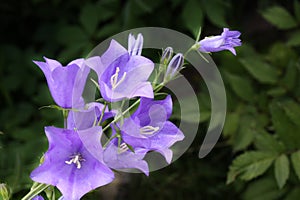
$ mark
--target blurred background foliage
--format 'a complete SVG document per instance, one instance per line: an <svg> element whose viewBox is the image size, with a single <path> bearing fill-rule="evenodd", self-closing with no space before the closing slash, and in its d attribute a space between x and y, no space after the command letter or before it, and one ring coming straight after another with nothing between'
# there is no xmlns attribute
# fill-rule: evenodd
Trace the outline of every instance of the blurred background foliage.
<svg viewBox="0 0 300 200"><path fill-rule="evenodd" d="M0 19L1 23L0 42L0 182L8 183L13 199L19 199L27 192L31 185L29 174L37 165L42 154L47 148L47 142L43 130L44 125L52 125L61 126L61 113L51 109L38 109L42 106L53 104L42 72L33 64L31 60L41 60L43 56L56 59L65 64L73 59L86 56L91 49L106 38L127 29L148 26L171 28L194 37L199 26L203 27L202 36L215 35L221 33L223 26L242 31L243 46L238 48L236 58L228 52L219 52L212 55L221 72L226 87L228 112L222 137L209 155L203 159L198 159L198 151L209 120L209 97L204 84L199 85L198 90L202 118L198 136L187 152L177 161L168 167L152 173L149 178L139 174L131 175L119 183L116 199L183 199L187 197L191 199L216 199L271 200L275 199L296 200L300 197L300 84L300 5L299 1L289 0L238 1L230 0L175 0L171 1L149 0L103 0L95 1L29 0L23 1L12 0L0 2ZM98 199L100 194L105 191L100 190L87 195L83 199ZM193 106L191 110L188 124L199 121L193 117ZM193 79L193 74L188 69L183 73ZM174 107L175 117L178 110Z"/></svg>

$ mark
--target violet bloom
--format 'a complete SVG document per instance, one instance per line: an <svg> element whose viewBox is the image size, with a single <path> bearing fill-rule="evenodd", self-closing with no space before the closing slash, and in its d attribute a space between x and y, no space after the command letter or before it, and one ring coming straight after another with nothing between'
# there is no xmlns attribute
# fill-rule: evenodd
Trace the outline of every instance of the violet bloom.
<svg viewBox="0 0 300 200"><path fill-rule="evenodd" d="M111 102L115 102L121 100L125 98L129 99L135 97L144 97L153 98L153 90L150 82L147 81L152 72L154 68L154 63L150 60L142 56L136 55L130 55L128 51L116 41L112 40L109 47L105 53L100 57L99 56L88 58L86 64L96 72L98 76L98 82L100 87L100 91L103 98L107 101Z"/></svg>
<svg viewBox="0 0 300 200"><path fill-rule="evenodd" d="M33 61L37 65L38 65L43 72L47 80L48 85L51 94L56 104L63 108L71 108L75 105L79 104L83 101L81 96L84 89L86 80L89 72L89 68L84 65L84 59L78 59L71 62L66 66L64 67L57 61L44 57L46 62Z"/></svg>
<svg viewBox="0 0 300 200"><path fill-rule="evenodd" d="M100 103L94 102L85 105L85 107L75 111L70 111L68 117L68 126L67 128L71 130L73 129L77 130L81 130L90 128L98 124L101 115L104 108L104 105ZM108 111L110 110L106 107L104 114L102 118L102 122L109 118L113 117L116 113L113 111Z"/></svg>
<svg viewBox="0 0 300 200"><path fill-rule="evenodd" d="M134 149L133 153L124 142L121 142L120 146L118 147L117 139L113 139L115 140L111 141L104 151L104 161L107 166L113 169L137 169L141 171L147 175L148 177L149 173L149 170L147 162L143 160L147 152L143 149L139 148Z"/></svg>
<svg viewBox="0 0 300 200"><path fill-rule="evenodd" d="M123 141L130 145L134 148L142 148L148 151L156 151L160 153L165 157L167 162L170 163L172 159L172 152L169 148L177 141L183 140L184 136L182 132L171 122L168 120L172 112L172 101L171 96L167 96L164 100L155 100L147 98L142 98L138 109L134 112L130 118L124 119L124 124L120 127Z"/></svg>
<svg viewBox="0 0 300 200"><path fill-rule="evenodd" d="M100 141L102 133L102 128L98 126L92 128L80 131L69 130L53 127L45 127L46 135L49 141L49 149L45 154L45 158L43 163L31 173L32 180L41 183L49 184L57 187L61 192L64 198L70 200L78 200L88 192L96 188L109 183L114 179L114 173L103 163L103 150Z"/></svg>
<svg viewBox="0 0 300 200"><path fill-rule="evenodd" d="M241 46L241 41L239 38L241 34L239 31L229 31L229 29L228 28L224 28L222 33L221 35L208 37L205 38L199 42L200 48L199 46L199 51L207 53L212 52L216 52L220 51L227 50L231 51L234 55L236 55L236 51L235 51L234 47L239 46Z"/></svg>
<svg viewBox="0 0 300 200"><path fill-rule="evenodd" d="M40 195L36 196L33 198L31 199L34 200L43 200L45 199L41 196Z"/></svg>

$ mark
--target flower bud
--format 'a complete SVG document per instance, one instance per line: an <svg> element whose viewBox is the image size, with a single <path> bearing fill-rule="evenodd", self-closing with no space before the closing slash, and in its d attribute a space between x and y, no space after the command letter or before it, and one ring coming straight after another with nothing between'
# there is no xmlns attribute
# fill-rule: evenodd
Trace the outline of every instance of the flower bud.
<svg viewBox="0 0 300 200"><path fill-rule="evenodd" d="M6 184L2 183L0 185L0 196L1 198L0 199L7 200L9 200L9 194L8 190L6 186Z"/></svg>
<svg viewBox="0 0 300 200"><path fill-rule="evenodd" d="M175 77L177 74L181 69L183 65L184 59L183 54L179 53L175 55L171 60L167 67L167 69L164 79L164 81L168 81Z"/></svg>
<svg viewBox="0 0 300 200"><path fill-rule="evenodd" d="M173 54L173 50L172 47L167 47L163 52L162 54L161 61L162 64L167 64L171 58Z"/></svg>
<svg viewBox="0 0 300 200"><path fill-rule="evenodd" d="M128 42L128 51L131 56L136 55L141 55L142 50L143 46L143 37L141 33L139 33L137 37L137 39L135 39L134 35L130 34L129 33Z"/></svg>

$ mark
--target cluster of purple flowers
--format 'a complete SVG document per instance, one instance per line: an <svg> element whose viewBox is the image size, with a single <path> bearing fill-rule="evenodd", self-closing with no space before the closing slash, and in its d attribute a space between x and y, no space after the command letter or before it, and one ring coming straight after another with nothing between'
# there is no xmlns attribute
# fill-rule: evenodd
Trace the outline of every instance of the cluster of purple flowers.
<svg viewBox="0 0 300 200"><path fill-rule="evenodd" d="M51 126L45 128L45 132L49 142L49 147L44 156L43 162L31 173L31 177L34 181L55 186L61 191L64 200L77 200L90 191L113 181L114 177L113 169L137 169L149 176L149 165L144 159L146 154L152 150L163 155L169 164L172 159L172 151L170 147L175 143L184 139L184 135L169 119L172 112L172 100L170 94L161 100L155 100L152 84L148 80L154 69L154 62L141 55L143 44L143 37L140 33L136 38L130 34L128 40L128 50L113 39L109 47L101 56L97 56L86 59L78 59L71 62L66 66L62 66L59 62L44 57L45 62L34 62L43 72L46 78L50 92L56 104L68 114L66 120L68 125L63 128L59 128ZM223 35L201 40L199 50L203 52L212 52L227 49L235 53L233 47L240 45L238 33L224 29ZM166 67L164 77L165 82L172 80L182 67L184 60L183 54L179 53L172 57L173 51L169 46L162 55L161 61ZM85 102L82 96L88 76L91 70L98 75L98 87L105 103L93 102ZM137 97L138 108L128 117L122 116L122 110L112 110L109 103L129 100ZM111 129L110 136L106 141L105 145L102 145L104 130ZM102 127L104 123L113 118L122 120L108 121L108 127ZM43 199L39 195L38 199Z"/></svg>

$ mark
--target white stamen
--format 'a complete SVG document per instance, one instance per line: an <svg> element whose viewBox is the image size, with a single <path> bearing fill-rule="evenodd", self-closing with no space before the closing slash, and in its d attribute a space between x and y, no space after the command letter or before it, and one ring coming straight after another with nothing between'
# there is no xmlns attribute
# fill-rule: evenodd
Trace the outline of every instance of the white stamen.
<svg viewBox="0 0 300 200"><path fill-rule="evenodd" d="M85 161L80 154L76 154L78 155L70 156L71 159L69 161L65 161L65 163L71 165L72 163L76 164L77 169L80 169L81 167L81 162L84 161Z"/></svg>
<svg viewBox="0 0 300 200"><path fill-rule="evenodd" d="M111 84L113 90L122 83L125 79L127 73L125 72L124 71L123 75L119 81L118 82L119 74L120 70L118 66L116 69L116 70L115 74L111 76L110 80Z"/></svg>
<svg viewBox="0 0 300 200"><path fill-rule="evenodd" d="M120 154L125 152L129 150L128 145L127 147L126 143L122 143L119 147L118 152Z"/></svg>
<svg viewBox="0 0 300 200"><path fill-rule="evenodd" d="M149 135L153 134L159 130L159 127L155 127L148 125L149 126L145 126L141 128L140 129L140 133L144 135Z"/></svg>

